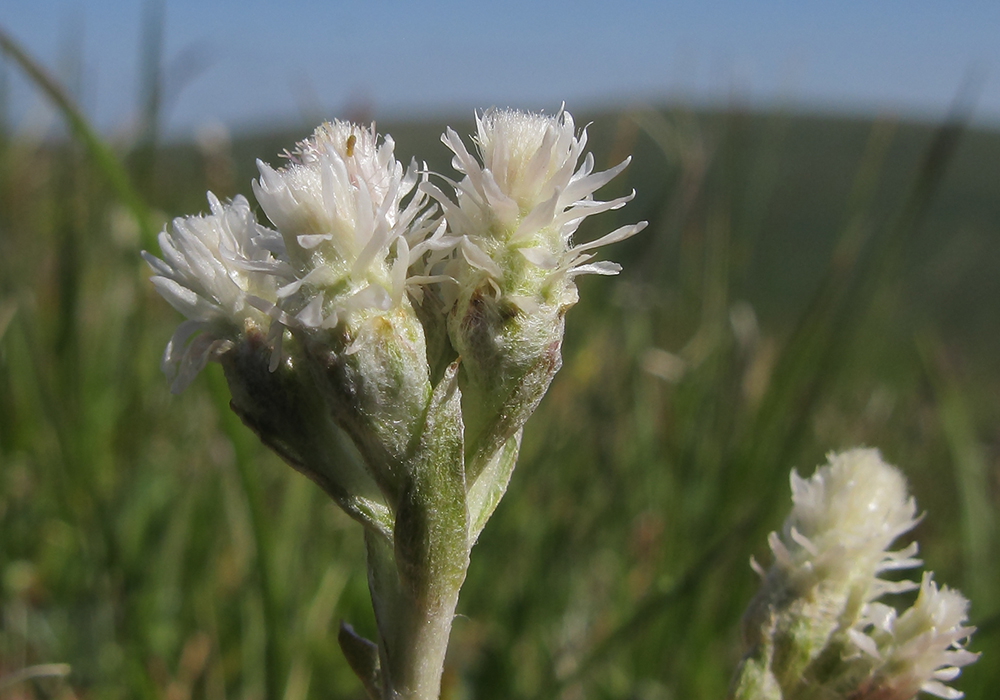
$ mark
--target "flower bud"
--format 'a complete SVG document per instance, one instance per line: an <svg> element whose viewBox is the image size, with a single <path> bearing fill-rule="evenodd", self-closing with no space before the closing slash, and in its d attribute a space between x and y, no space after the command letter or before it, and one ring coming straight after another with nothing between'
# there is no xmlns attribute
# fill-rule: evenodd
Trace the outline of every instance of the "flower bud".
<svg viewBox="0 0 1000 700"><path fill-rule="evenodd" d="M337 329L293 334L302 341L313 381L321 390L332 418L349 434L366 461L381 489L393 500L399 495L399 485L408 469L415 439L421 427L431 393L422 328L411 308L398 307L387 311L357 316Z"/></svg>
<svg viewBox="0 0 1000 700"><path fill-rule="evenodd" d="M958 677L961 667L973 663L980 655L966 650L963 645L976 629L966 625L969 601L957 591L944 587L939 589L932 579L933 573L925 571L915 604L898 617L895 608L872 602L860 620L848 633L855 648L856 667L840 684L860 700L910 700L920 691L949 700L963 697L962 693L943 684Z"/></svg>
<svg viewBox="0 0 1000 700"><path fill-rule="evenodd" d="M407 274L412 260L410 247L426 238L437 225L423 192L413 192L417 179L415 164L407 172L393 156L394 141L387 137L380 145L375 131L339 121L322 125L292 153L286 154L290 164L277 170L258 160L260 178L252 184L258 201L283 238L296 279L276 292L284 312L297 324L307 328L335 328L352 315L409 305L406 296L407 286L421 282Z"/></svg>
<svg viewBox="0 0 1000 700"><path fill-rule="evenodd" d="M327 410L323 394L308 372L299 368L304 361L294 342L283 345L284 359L277 367L271 368L271 351L264 336L257 331L248 331L244 342L237 344L220 359L232 396L230 407L258 437L289 464L315 482L352 517L386 535L391 531L391 520L376 483L358 459L347 447L343 436Z"/></svg>

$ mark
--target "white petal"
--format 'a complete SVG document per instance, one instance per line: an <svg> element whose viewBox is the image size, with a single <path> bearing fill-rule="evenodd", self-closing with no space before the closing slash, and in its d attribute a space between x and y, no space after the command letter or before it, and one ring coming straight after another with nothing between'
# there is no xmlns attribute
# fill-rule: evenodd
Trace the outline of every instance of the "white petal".
<svg viewBox="0 0 1000 700"><path fill-rule="evenodd" d="M200 296L194 291L181 285L177 281L164 277L157 276L149 279L165 300L178 311L193 320L206 321L221 313L219 307Z"/></svg>
<svg viewBox="0 0 1000 700"><path fill-rule="evenodd" d="M596 274L606 276L611 276L619 274L622 268L620 264L609 261L600 261L598 262L577 266L570 269L567 274L570 277L586 274Z"/></svg>
<svg viewBox="0 0 1000 700"><path fill-rule="evenodd" d="M875 659L881 658L875 641L870 637L855 629L848 629L847 634L852 643L861 651Z"/></svg>
<svg viewBox="0 0 1000 700"><path fill-rule="evenodd" d="M523 257L533 264L543 269L555 269L559 263L559 259L550 253L551 252L541 247L535 247L531 248L519 248L518 251Z"/></svg>
<svg viewBox="0 0 1000 700"><path fill-rule="evenodd" d="M613 179L625 169L629 164L631 160L630 156L613 168L572 181L566 189L566 195L573 200L579 200L595 192Z"/></svg>
<svg viewBox="0 0 1000 700"><path fill-rule="evenodd" d="M470 265L486 272L493 278L498 280L502 278L503 274L499 266L490 257L471 241L467 237L463 237L461 244L461 248L463 255Z"/></svg>
<svg viewBox="0 0 1000 700"><path fill-rule="evenodd" d="M557 206L561 195L560 191L556 189L550 198L538 205L524 218L511 238L510 243L515 244L532 236L540 229L553 223Z"/></svg>
<svg viewBox="0 0 1000 700"><path fill-rule="evenodd" d="M332 234L304 234L296 236L296 240L303 249L309 250L314 248L324 241L329 241L333 239Z"/></svg>
<svg viewBox="0 0 1000 700"><path fill-rule="evenodd" d="M647 227L648 223L644 221L633 225L623 226L600 238L590 242L582 244L573 248L573 252L582 252L625 240L633 236Z"/></svg>
<svg viewBox="0 0 1000 700"><path fill-rule="evenodd" d="M313 328L317 328L323 323L323 317L322 313L323 301L322 295L318 294L309 301L309 303L296 315L296 319L304 326Z"/></svg>
<svg viewBox="0 0 1000 700"><path fill-rule="evenodd" d="M939 669L932 674L933 679L941 681L954 681L960 674L962 670L958 667L947 667L945 668Z"/></svg>
<svg viewBox="0 0 1000 700"><path fill-rule="evenodd" d="M938 681L934 680L929 680L921 685L921 690L925 692L947 700L958 700L964 697L964 693L944 685Z"/></svg>

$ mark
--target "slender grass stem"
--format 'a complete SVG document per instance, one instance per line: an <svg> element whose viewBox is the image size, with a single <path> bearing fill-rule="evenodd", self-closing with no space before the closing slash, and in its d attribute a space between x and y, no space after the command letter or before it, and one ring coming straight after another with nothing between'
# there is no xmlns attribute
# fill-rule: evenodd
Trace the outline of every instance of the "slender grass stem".
<svg viewBox="0 0 1000 700"><path fill-rule="evenodd" d="M156 230L148 207L132 183L121 162L108 145L94 130L75 103L58 82L0 26L0 49L16 62L33 82L53 103L66 120L73 134L85 148L98 170L104 175L116 196L131 213L139 226L142 247L151 248L155 242Z"/></svg>
<svg viewBox="0 0 1000 700"><path fill-rule="evenodd" d="M285 645L282 638L283 621L282 608L278 593L278 587L274 570L274 544L265 507L264 493L247 447L245 429L242 423L229 407L229 391L221 372L209 372L211 395L219 416L222 430L229 440L234 450L234 458L249 514L256 552L255 561L264 611L265 637L265 686L267 699L283 697L282 679L286 668Z"/></svg>

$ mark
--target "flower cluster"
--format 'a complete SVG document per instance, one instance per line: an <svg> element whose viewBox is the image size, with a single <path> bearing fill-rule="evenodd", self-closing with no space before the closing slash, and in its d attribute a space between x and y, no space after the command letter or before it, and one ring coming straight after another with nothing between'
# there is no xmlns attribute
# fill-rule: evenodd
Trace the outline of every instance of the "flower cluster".
<svg viewBox="0 0 1000 700"><path fill-rule="evenodd" d="M803 479L794 471L790 475L793 509L783 526L782 534L770 533L769 544L775 558L774 573L782 578L784 585L801 594L818 586L845 588L852 603L863 603L889 592L903 592L917 587L910 581L889 582L878 577L883 572L919 566L921 562L913 557L917 550L916 542L899 551L888 551L893 542L917 524L915 499L907 496L906 481L899 471L884 464L876 450L857 449L843 453L830 455L828 464L818 469L810 479Z"/></svg>
<svg viewBox="0 0 1000 700"><path fill-rule="evenodd" d="M886 580L883 573L919 567L916 542L893 552L891 544L918 523L915 500L907 495L906 481L897 469L885 463L875 449L857 449L834 455L807 480L791 472L793 507L780 535L773 532L768 540L776 562L766 572L752 561L764 583L743 619L744 640L749 650L737 675L734 698L799 698L838 697L879 700L910 700L919 690L952 700L962 695L942 683L958 676L960 667L973 662L979 656L965 650L962 643L975 630L965 625L968 602L956 590L938 589L927 572L921 584L906 580ZM887 594L920 589L915 604L902 614L877 599Z"/></svg>
<svg viewBox="0 0 1000 700"><path fill-rule="evenodd" d="M471 156L452 129L443 136L463 177L447 196L425 168L397 162L391 137L379 138L374 129L337 121L323 125L285 157L288 162L278 169L259 161L253 192L274 229L258 225L244 197L223 205L210 193L211 215L180 218L160 238L163 260L144 252L159 292L187 318L168 345L163 363L179 392L210 359L221 362L232 394L231 406L262 441L322 487L346 512L365 526L370 586L379 635L378 648L346 631L339 637L345 653L373 697L436 697L450 627L472 546L505 490L519 450L521 431L559 367L565 313L578 299L574 279L584 273L615 274L615 263L592 262L594 248L632 236L645 224L625 226L590 243L575 244L572 237L586 216L623 206L632 195L601 202L592 196L628 164L595 174L593 156L585 154L586 130L577 133L571 115L561 110L555 117L492 109L477 118L480 162ZM353 442L355 454L340 447L343 434Z"/></svg>
<svg viewBox="0 0 1000 700"><path fill-rule="evenodd" d="M552 304L563 313L577 299L573 279L580 274L616 274L621 267L608 261L592 262L595 248L625 239L641 230L646 222L622 227L594 241L575 245L573 235L587 216L623 206L635 193L602 203L592 196L627 166L628 159L608 171L594 172L594 156L585 152L587 130L576 131L572 116L562 109L555 116L491 109L477 117L477 143L481 162L471 155L456 132L449 128L441 139L454 153L454 166L464 176L460 183L441 177L455 188L449 197L414 162L406 169L395 157L392 137L380 139L374 130L341 121L324 124L286 156L288 164L278 169L258 160L259 179L252 183L254 194L274 229L259 225L242 195L225 205L209 193L212 215L180 218L160 238L163 260L144 252L159 292L191 320L179 329L164 358L169 371L177 374L173 389L181 390L201 367L236 342L245 324L271 329L272 341L293 329L334 329L345 325L357 335L359 321L423 299L425 286L432 285L446 315L461 319L476 291L485 285L493 302L501 298L527 315ZM196 330L203 333L197 343L184 344ZM454 333L455 348L462 351L461 333Z"/></svg>
<svg viewBox="0 0 1000 700"><path fill-rule="evenodd" d="M859 650L870 657L872 667L867 676L859 685L859 698L876 697L891 700L908 700L921 691L950 700L961 698L962 693L943 684L958 677L960 668L976 661L979 655L965 649L963 643L976 629L966 625L969 602L960 593L945 586L939 589L933 580L931 572L924 572L916 602L900 616L893 607L876 602L869 604L858 624L847 632Z"/></svg>
<svg viewBox="0 0 1000 700"><path fill-rule="evenodd" d="M624 206L635 193L600 202L593 194L628 166L628 159L607 171L594 172L595 158L586 151L587 129L577 131L573 117L563 109L553 116L492 109L477 117L474 156L456 132L449 128L441 139L453 154L452 164L461 178L457 181L442 178L454 191L448 196L432 180L421 185L441 207L448 222L449 253L435 251L426 256L427 273L447 276L455 283L441 287L437 307L447 310L443 331L450 346L463 360L460 380L466 403L465 416L471 451L486 456L517 431L537 405L558 368L565 313L578 299L575 277L584 274L616 274L621 268L613 262L593 262L595 248L625 239L642 230L646 222L623 226L589 243L576 243L573 236L587 217ZM492 419L503 416L503 427Z"/></svg>

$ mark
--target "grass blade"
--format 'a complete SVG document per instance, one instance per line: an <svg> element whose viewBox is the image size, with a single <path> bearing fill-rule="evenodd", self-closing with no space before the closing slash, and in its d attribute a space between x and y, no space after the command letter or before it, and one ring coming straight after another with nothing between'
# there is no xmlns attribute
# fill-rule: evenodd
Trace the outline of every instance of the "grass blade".
<svg viewBox="0 0 1000 700"><path fill-rule="evenodd" d="M933 391L941 428L948 446L961 501L963 558L965 571L963 588L981 609L995 610L997 602L998 565L996 557L996 518L991 496L990 471L966 400L956 380L943 362L943 354L940 343L926 337L918 342L918 349Z"/></svg>
<svg viewBox="0 0 1000 700"><path fill-rule="evenodd" d="M104 175L115 194L135 218L139 226L142 247L153 248L156 232L148 207L134 187L121 162L111 149L92 128L72 99L57 81L14 40L4 29L0 26L0 49L10 57L27 75L30 79L53 103L66 120L73 134L83 146L97 169Z"/></svg>

